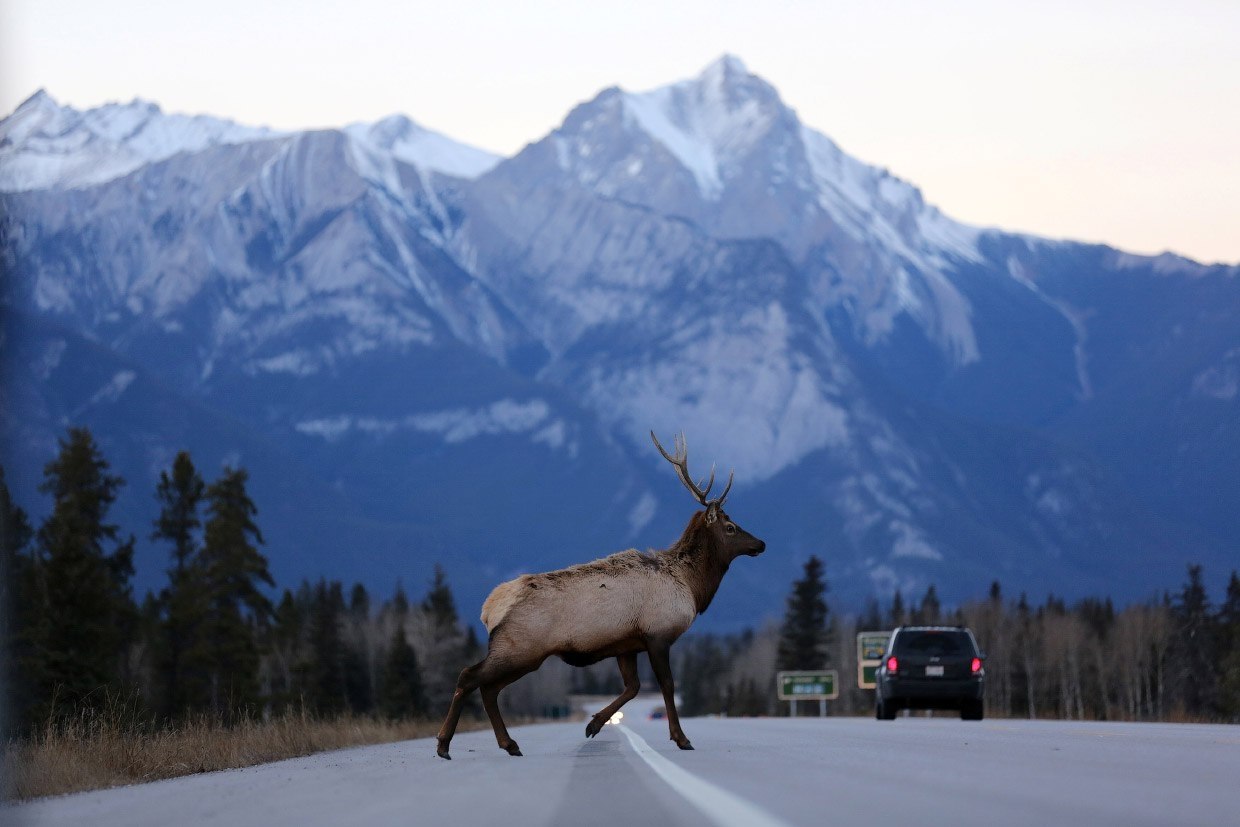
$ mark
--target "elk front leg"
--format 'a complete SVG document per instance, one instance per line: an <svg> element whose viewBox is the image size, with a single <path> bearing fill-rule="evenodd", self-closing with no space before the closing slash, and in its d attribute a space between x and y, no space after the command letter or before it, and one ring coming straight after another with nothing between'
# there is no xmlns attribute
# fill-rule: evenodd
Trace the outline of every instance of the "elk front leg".
<svg viewBox="0 0 1240 827"><path fill-rule="evenodd" d="M636 652L617 656L617 661L624 684L623 692L610 704L592 717L586 728L586 738L595 737L610 718L626 703L638 694L640 683L638 678Z"/></svg>
<svg viewBox="0 0 1240 827"><path fill-rule="evenodd" d="M665 702L665 707L669 728L669 736L681 750L692 750L693 747L681 727L674 697L674 683L670 662L670 643L658 641L651 641L648 646L650 662L661 689Z"/></svg>

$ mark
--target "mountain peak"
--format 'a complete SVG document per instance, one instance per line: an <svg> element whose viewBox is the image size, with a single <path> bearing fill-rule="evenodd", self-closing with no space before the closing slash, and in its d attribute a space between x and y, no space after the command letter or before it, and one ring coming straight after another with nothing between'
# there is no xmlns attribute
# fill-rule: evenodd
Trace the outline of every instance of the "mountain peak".
<svg viewBox="0 0 1240 827"><path fill-rule="evenodd" d="M15 109L14 114L25 110L44 109L59 109L60 105L44 88L40 88L26 99Z"/></svg>
<svg viewBox="0 0 1240 827"><path fill-rule="evenodd" d="M738 58L726 54L708 66L695 78L639 93L625 93L622 97L626 119L667 149L694 177L703 196L711 201L720 197L727 175L725 167L731 166L751 151L777 122L789 113L773 87L749 72Z"/></svg>
<svg viewBox="0 0 1240 827"><path fill-rule="evenodd" d="M364 131L371 141L389 150L398 141L410 139L426 131L410 118L402 114L392 114L370 124L357 124L345 129L357 131Z"/></svg>
<svg viewBox="0 0 1240 827"><path fill-rule="evenodd" d="M677 89L694 98L697 106L734 112L750 104L769 109L785 109L784 105L776 88L757 75L752 73L740 59L732 55L725 54L707 66L693 79L679 82L663 88Z"/></svg>
<svg viewBox="0 0 1240 827"><path fill-rule="evenodd" d="M395 158L416 167L468 179L476 178L490 169L502 159L497 155L457 141L420 125L403 114L393 114L371 124L357 123L345 127L344 131L354 139L370 145Z"/></svg>
<svg viewBox="0 0 1240 827"><path fill-rule="evenodd" d="M699 80L706 81L713 81L717 78L725 81L729 78L740 77L747 77L752 75L745 63L738 57L729 53L725 53L707 66L699 75Z"/></svg>

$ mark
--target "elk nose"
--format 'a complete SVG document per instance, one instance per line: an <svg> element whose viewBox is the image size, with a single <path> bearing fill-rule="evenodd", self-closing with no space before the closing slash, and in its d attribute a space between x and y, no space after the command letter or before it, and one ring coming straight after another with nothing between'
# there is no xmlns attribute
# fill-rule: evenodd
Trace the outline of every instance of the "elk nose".
<svg viewBox="0 0 1240 827"><path fill-rule="evenodd" d="M766 545L764 541L758 540L756 549L755 554L761 554L765 549Z"/></svg>

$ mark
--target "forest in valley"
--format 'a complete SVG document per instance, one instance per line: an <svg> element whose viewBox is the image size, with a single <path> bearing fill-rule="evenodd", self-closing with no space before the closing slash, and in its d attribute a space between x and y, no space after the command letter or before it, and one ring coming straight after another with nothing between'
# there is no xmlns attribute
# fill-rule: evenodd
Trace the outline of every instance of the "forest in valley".
<svg viewBox="0 0 1240 827"><path fill-rule="evenodd" d="M820 562L810 560L804 577L793 586L783 624L733 636L698 635L681 643L682 674L693 679L685 689L684 714L787 715L787 704L776 700L771 690L776 670L830 668L839 671L840 698L831 704L834 714L873 714L874 691L858 688L856 638L858 632L890 630L901 625L934 624L969 626L985 654L987 716L1140 721L1240 721L1240 576L1232 571L1222 601L1214 604L1204 585L1201 566L1188 566L1185 582L1154 599L1117 608L1109 598L1090 598L1070 604L1052 595L1035 604L1024 594L1009 599L998 582L992 583L986 597L951 609L942 606L932 585L919 600L906 601L898 591L886 607L872 599L860 614L839 614L828 611ZM800 618L821 618L816 635L791 635ZM817 714L816 704L809 704L803 713Z"/></svg>
<svg viewBox="0 0 1240 827"><path fill-rule="evenodd" d="M257 506L249 497L245 468L225 468L208 481L184 452L162 473L154 497L150 525L120 527L107 514L123 484L88 430L74 427L61 439L59 454L47 463L40 491L50 499L50 512L37 528L14 502L0 472L7 732L21 736L123 701L153 727L174 725L207 718L223 727L290 713L326 718L347 715L389 720L437 718L445 710L460 669L482 658L484 644L472 623L461 620L445 571L435 565L422 592L410 596L399 583L380 599L361 586L322 580L279 589L269 572ZM884 604L872 598L860 612L831 610L826 565L812 556L790 588L782 619L736 635L689 633L672 651L683 715L788 715L775 693L775 672L786 669L836 669L842 691L830 714L871 715L874 693L856 687L856 634L910 624L968 625L987 654L987 715L1115 720L1240 721L1240 577L1233 571L1221 599L1207 594L1200 566L1189 566L1184 580L1150 601L1117 607L1105 596L1068 604L1052 595L1035 603L1022 593L1013 598L996 581L983 598L955 607L942 606L933 585L917 600L897 593ZM571 694L619 694L619 673L611 661L576 670L554 659L505 691L500 700L508 713L525 720L568 716ZM132 590L135 533L144 531L167 549L167 585L139 597ZM643 682L648 691L656 685L642 659Z"/></svg>

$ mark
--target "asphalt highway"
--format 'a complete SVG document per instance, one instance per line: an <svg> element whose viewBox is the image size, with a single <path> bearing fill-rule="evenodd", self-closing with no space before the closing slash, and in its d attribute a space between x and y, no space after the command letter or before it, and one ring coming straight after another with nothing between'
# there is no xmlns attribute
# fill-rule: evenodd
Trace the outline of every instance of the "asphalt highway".
<svg viewBox="0 0 1240 827"><path fill-rule="evenodd" d="M1236 824L1240 809L1240 727L1220 725L1148 724L994 720L971 722L942 718L905 717L889 723L866 719L685 719L684 726L696 749L681 752L667 738L666 724L639 707L593 740L584 739L584 722L513 728L525 757L511 757L498 749L489 731L460 734L452 743L452 762L436 759L432 739L339 751L239 770L207 774L0 808L0 820L21 825L81 824L93 827L164 825L581 825L880 825L1211 825Z"/></svg>

